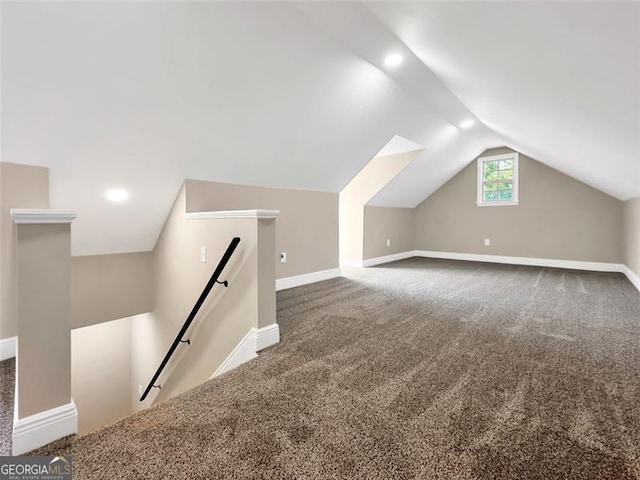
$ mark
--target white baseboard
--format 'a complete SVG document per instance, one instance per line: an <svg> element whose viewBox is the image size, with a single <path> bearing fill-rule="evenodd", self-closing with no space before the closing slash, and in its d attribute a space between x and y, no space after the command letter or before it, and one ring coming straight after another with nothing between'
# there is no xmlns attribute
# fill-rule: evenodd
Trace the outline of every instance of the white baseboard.
<svg viewBox="0 0 640 480"><path fill-rule="evenodd" d="M255 329L256 345L256 351L260 351L273 345L278 344L280 340L279 331L279 326L276 322L272 324L267 326L259 329Z"/></svg>
<svg viewBox="0 0 640 480"><path fill-rule="evenodd" d="M460 260L483 262L521 265L581 270L608 272L623 272L624 265L620 264L552 259L545 259L526 257L496 256L494 255L473 254L450 252L429 251L415 250L414 255L420 257Z"/></svg>
<svg viewBox="0 0 640 480"><path fill-rule="evenodd" d="M334 269L324 270L296 276L288 277L276 280L276 291L278 291L286 289L304 285L342 276L339 268Z"/></svg>
<svg viewBox="0 0 640 480"><path fill-rule="evenodd" d="M222 363L214 373L211 378L213 378L223 374L235 368L240 365L257 357L257 353L255 332L256 328L252 328L239 343Z"/></svg>
<svg viewBox="0 0 640 480"><path fill-rule="evenodd" d="M343 267L352 267L361 268L365 265L362 264L365 263L361 260L357 260L341 259L340 262L340 266Z"/></svg>
<svg viewBox="0 0 640 480"><path fill-rule="evenodd" d="M640 276L633 272L630 268L625 265L623 265L623 272L627 277L632 284L640 291Z"/></svg>
<svg viewBox="0 0 640 480"><path fill-rule="evenodd" d="M14 419L13 432L13 455L20 455L26 453L69 435L76 434L78 430L78 414L73 399L70 403L27 417L20 419Z"/></svg>
<svg viewBox="0 0 640 480"><path fill-rule="evenodd" d="M391 255L364 260L361 265L354 264L350 266L368 267L413 257L419 257L458 260L532 266L557 268L578 270L621 273L625 274L631 283L640 291L640 277L624 264L550 259L544 259L528 257L518 257L463 253L434 251L415 250ZM342 265L346 265L343 261Z"/></svg>
<svg viewBox="0 0 640 480"><path fill-rule="evenodd" d="M414 251L403 252L369 259L363 261L362 264L363 267L368 267L410 258L415 256Z"/></svg>
<svg viewBox="0 0 640 480"><path fill-rule="evenodd" d="M16 349L17 337L9 337L11 338L0 339L0 361L6 360L12 358L16 356Z"/></svg>
<svg viewBox="0 0 640 480"><path fill-rule="evenodd" d="M275 323L259 329L254 327L248 332L234 349L218 368L211 377L212 378L219 376L257 357L257 352L268 347L279 343L279 325Z"/></svg>

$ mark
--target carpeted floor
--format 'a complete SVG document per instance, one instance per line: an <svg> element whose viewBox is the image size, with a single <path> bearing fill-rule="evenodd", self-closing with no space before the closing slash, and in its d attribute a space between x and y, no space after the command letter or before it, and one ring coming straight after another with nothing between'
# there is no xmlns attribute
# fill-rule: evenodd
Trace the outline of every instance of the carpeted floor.
<svg viewBox="0 0 640 480"><path fill-rule="evenodd" d="M15 358L0 362L0 456L10 455L12 450L12 441L15 386Z"/></svg>
<svg viewBox="0 0 640 480"><path fill-rule="evenodd" d="M278 320L281 326L281 344L263 352L258 359L167 402L84 437L60 441L38 453L73 455L77 479L231 479L235 478L344 479L640 479L640 294L621 274L593 273L439 260L411 259L375 268L347 271L348 276L278 293Z"/></svg>

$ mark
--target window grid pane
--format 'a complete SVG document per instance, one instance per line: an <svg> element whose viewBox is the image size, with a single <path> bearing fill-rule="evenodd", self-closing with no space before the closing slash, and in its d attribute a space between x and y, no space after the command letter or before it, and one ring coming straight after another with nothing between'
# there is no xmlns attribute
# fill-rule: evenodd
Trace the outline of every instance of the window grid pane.
<svg viewBox="0 0 640 480"><path fill-rule="evenodd" d="M499 180L509 180L513 179L513 161L501 161L499 162L484 162L485 170L484 177L485 179L483 189L483 199L490 201L500 201L511 200L513 197L513 183ZM490 176L492 178L486 178Z"/></svg>
<svg viewBox="0 0 640 480"><path fill-rule="evenodd" d="M496 201L498 192L494 191L492 192L485 192L484 195L484 200L487 201Z"/></svg>
<svg viewBox="0 0 640 480"><path fill-rule="evenodd" d="M480 165L480 176L479 181L480 197L482 202L491 203L498 203L515 201L515 190L518 180L516 171L518 166L517 162L518 158L516 153L513 157L504 159L494 160L483 160Z"/></svg>
<svg viewBox="0 0 640 480"><path fill-rule="evenodd" d="M507 170L499 170L498 173L498 178L501 179L512 179L513 177L513 170L511 169Z"/></svg>
<svg viewBox="0 0 640 480"><path fill-rule="evenodd" d="M491 201L495 202L513 200L513 183L514 173L512 159L505 161L497 161L483 162L483 199L486 201Z"/></svg>
<svg viewBox="0 0 640 480"><path fill-rule="evenodd" d="M512 200L512 191L508 190L502 190L498 192L498 200L503 201L507 201Z"/></svg>

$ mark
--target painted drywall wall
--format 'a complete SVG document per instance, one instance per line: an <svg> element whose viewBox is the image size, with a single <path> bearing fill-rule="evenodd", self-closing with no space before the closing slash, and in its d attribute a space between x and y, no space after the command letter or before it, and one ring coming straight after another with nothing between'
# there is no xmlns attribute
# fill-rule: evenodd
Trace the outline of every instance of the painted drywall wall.
<svg viewBox="0 0 640 480"><path fill-rule="evenodd" d="M16 301L17 295L15 270L16 266L15 261L16 256L15 245L16 228L9 213L11 208L49 208L49 173L48 168L0 162L0 339L17 336L17 306Z"/></svg>
<svg viewBox="0 0 640 480"><path fill-rule="evenodd" d="M640 276L640 197L626 201L624 205L624 264L631 269L636 275Z"/></svg>
<svg viewBox="0 0 640 480"><path fill-rule="evenodd" d="M542 164L520 153L519 206L481 207L476 206L477 166L475 160L416 208L416 249L423 250L584 261L623 263L623 202ZM506 148L488 150L483 155L505 153L513 151ZM483 246L484 238L490 238L491 246Z"/></svg>
<svg viewBox="0 0 640 480"><path fill-rule="evenodd" d="M78 413L79 434L83 435L132 413L131 396L131 325L136 317L132 317L71 330L71 362L72 394Z"/></svg>
<svg viewBox="0 0 640 480"><path fill-rule="evenodd" d="M415 209L384 207L378 207L366 206L364 217L364 259L370 259L414 250L415 234ZM390 246L386 245L387 239L390 240Z"/></svg>
<svg viewBox="0 0 640 480"><path fill-rule="evenodd" d="M259 219L257 225L257 245L258 263L257 268L258 283L257 287L258 301L258 328L262 328L277 323L276 310L275 280L276 278L276 263L274 260L274 255L276 251L276 233L277 231L275 219Z"/></svg>
<svg viewBox="0 0 640 480"><path fill-rule="evenodd" d="M17 382L17 410L19 419L67 404L71 401L71 345L69 324L70 304L70 224L19 224L17 228L17 274L18 292L17 299L19 316L18 327Z"/></svg>
<svg viewBox="0 0 640 480"><path fill-rule="evenodd" d="M364 210L366 203L372 199L378 192L394 178L419 154L420 150L391 155L375 157L346 185L339 195L339 232L340 262L345 263L357 263L362 261L364 253Z"/></svg>
<svg viewBox="0 0 640 480"><path fill-rule="evenodd" d="M278 279L336 268L338 267L338 197L337 193L269 188L201 181L187 180L185 184L186 188L186 207L188 212L254 209L268 209L281 211L277 219L276 238L276 252L286 251L288 255L287 263L277 263L275 275Z"/></svg>
<svg viewBox="0 0 640 480"><path fill-rule="evenodd" d="M139 252L135 253L76 257L71 258L71 328L78 328L148 312L153 309L154 296L153 285L154 258L152 252Z"/></svg>
<svg viewBox="0 0 640 480"><path fill-rule="evenodd" d="M220 280L229 280L229 288L216 285L187 335L192 345L181 344L160 380L163 389L157 390L143 403L135 401L133 407L137 410L171 397L207 380L251 329L258 326L258 219L189 219L185 216L187 188L183 188L177 198L154 251L156 300L153 312L132 326L132 340L135 347L132 353L132 372L134 385L146 386L188 315L232 238L237 236L242 239ZM201 246L207 247L208 262L200 262Z"/></svg>

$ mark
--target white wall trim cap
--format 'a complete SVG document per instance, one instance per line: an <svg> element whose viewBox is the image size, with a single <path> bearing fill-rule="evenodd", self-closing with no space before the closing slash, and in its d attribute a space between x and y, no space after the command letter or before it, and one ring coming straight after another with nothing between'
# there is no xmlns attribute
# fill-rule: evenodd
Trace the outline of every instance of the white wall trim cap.
<svg viewBox="0 0 640 480"><path fill-rule="evenodd" d="M313 283L339 277L341 276L341 271L339 267L334 269L330 269L279 279L276 280L276 291L282 290L295 287Z"/></svg>
<svg viewBox="0 0 640 480"><path fill-rule="evenodd" d="M258 209L254 210L240 210L222 211L196 212L186 213L186 218L189 219L274 219L278 217L281 211L277 210L271 210Z"/></svg>
<svg viewBox="0 0 640 480"><path fill-rule="evenodd" d="M76 212L69 210L37 209L10 209L10 214L16 224L71 224L76 217Z"/></svg>
<svg viewBox="0 0 640 480"><path fill-rule="evenodd" d="M13 455L20 455L31 451L37 448L69 435L76 434L78 430L78 412L72 399L70 403L20 419L15 419L13 427Z"/></svg>
<svg viewBox="0 0 640 480"><path fill-rule="evenodd" d="M8 337L10 338L0 339L0 361L6 360L12 358L16 356L16 347L17 337Z"/></svg>

